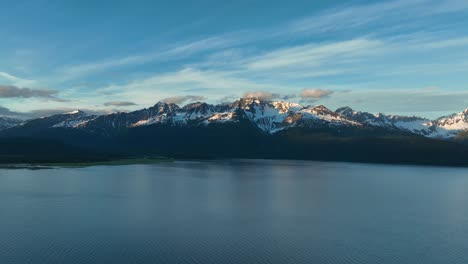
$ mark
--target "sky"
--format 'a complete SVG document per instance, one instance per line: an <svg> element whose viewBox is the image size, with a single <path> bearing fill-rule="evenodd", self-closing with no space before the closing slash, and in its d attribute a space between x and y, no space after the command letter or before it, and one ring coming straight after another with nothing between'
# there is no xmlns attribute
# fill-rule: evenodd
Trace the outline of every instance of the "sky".
<svg viewBox="0 0 468 264"><path fill-rule="evenodd" d="M225 1L210 0L134 1L55 0L0 1L0 116L30 118L77 109L92 112L130 111L152 106L159 101L175 102L182 105L194 101L205 101L211 103L229 102L245 96L256 96L268 99L293 101L306 105L322 104L333 110L342 106L349 106L357 110L390 114L413 115L434 118L468 108L468 0L462 0L314 1L251 0Z"/></svg>

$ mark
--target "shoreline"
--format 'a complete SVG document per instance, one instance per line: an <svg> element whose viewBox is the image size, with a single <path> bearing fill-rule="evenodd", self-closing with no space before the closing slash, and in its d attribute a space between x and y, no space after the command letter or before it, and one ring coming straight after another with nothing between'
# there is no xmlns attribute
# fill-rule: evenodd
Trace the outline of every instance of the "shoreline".
<svg viewBox="0 0 468 264"><path fill-rule="evenodd" d="M0 169L30 169L34 170L39 169L70 168L81 168L97 166L116 166L127 165L150 164L154 164L166 162L171 162L175 159L165 158L126 158L124 159L120 159L101 161L79 161L75 162L71 161L65 162L48 162L26 163L4 164L0 164Z"/></svg>
<svg viewBox="0 0 468 264"><path fill-rule="evenodd" d="M157 164L178 161L193 161L224 160L253 161L258 160L279 161L283 160L292 161L306 161L315 162L338 163L360 164L377 165L407 166L428 167L464 168L468 168L468 165L462 164L437 163L429 162L388 162L362 161L340 160L319 160L297 159L282 159L260 158L201 158L190 159L186 158L171 158L159 157L139 158L126 158L91 161L63 161L55 162L29 162L7 163L0 163L0 169L22 169L37 170L46 169L69 168L82 168L98 166L117 166L134 165Z"/></svg>

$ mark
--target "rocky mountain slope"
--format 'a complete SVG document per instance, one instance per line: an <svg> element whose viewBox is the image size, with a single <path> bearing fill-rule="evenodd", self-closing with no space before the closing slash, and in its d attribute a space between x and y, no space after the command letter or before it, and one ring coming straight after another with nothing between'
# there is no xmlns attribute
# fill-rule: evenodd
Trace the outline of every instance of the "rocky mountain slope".
<svg viewBox="0 0 468 264"><path fill-rule="evenodd" d="M8 127L0 131L0 163L4 163L55 160L71 161L105 159L112 157L127 157L158 156L178 158L248 158L271 159L303 159L333 161L395 163L468 166L468 147L461 143L466 137L467 111L435 120L413 117L365 113L346 107L333 111L323 106L304 106L294 103L279 101L268 102L254 99L241 99L231 104L213 105L202 103L194 103L183 106L160 102L149 108L126 113L122 112L103 115L89 115L81 111L77 111L20 122L10 122Z"/></svg>
<svg viewBox="0 0 468 264"><path fill-rule="evenodd" d="M462 112L434 120L418 117L378 114L356 111L348 107L343 107L333 111L321 105L317 106L303 106L299 104L281 101L263 101L256 99L241 99L231 104L223 105L213 105L205 103L192 103L181 107L175 104L160 102L149 108L126 113L122 112L103 115L88 115L81 111L77 111L21 122L17 120L4 118L0 119L0 130L28 131L32 132L52 128L64 128L90 132L105 135L112 135L126 129L155 125L174 127L195 127L239 122L243 120L249 122L263 132L271 134L294 128L317 129L335 129L350 128L357 129L376 128L415 134L431 138L448 139L455 138L459 133L468 130L468 109Z"/></svg>
<svg viewBox="0 0 468 264"><path fill-rule="evenodd" d="M5 117L0 117L0 130L2 130L14 127L19 125L23 122L21 120Z"/></svg>

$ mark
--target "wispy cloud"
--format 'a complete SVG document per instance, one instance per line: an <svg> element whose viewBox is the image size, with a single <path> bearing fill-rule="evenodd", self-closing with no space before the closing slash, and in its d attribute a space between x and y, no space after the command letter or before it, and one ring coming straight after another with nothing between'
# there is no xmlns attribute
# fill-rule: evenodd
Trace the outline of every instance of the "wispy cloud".
<svg viewBox="0 0 468 264"><path fill-rule="evenodd" d="M398 56L410 57L428 50L442 49L446 47L462 47L466 38L458 38L442 40L424 37L424 40L416 41L410 36L403 37L388 40L378 39L356 39L345 41L318 43L313 43L274 50L267 53L249 58L242 58L238 61L233 62L233 68L227 68L203 70L195 68L185 68L179 71L160 73L126 83L107 87L103 90L112 92L126 98L130 98L135 101L148 103L156 97L164 96L168 97L173 93L178 93L190 90L200 90L210 97L222 97L226 92L240 95L249 91L270 91L274 93L280 93L285 90L298 89L294 84L287 84L292 80L306 78L311 79L319 77L352 75L358 74L370 76L398 74L394 71L409 66L408 73L421 67L412 67L418 62L412 62L403 66L393 59ZM440 67L426 63L424 69L427 71L431 69L440 71ZM444 69L451 69L453 63Z"/></svg>
<svg viewBox="0 0 468 264"><path fill-rule="evenodd" d="M247 68L251 70L260 70L281 68L318 66L328 62L331 60L342 60L340 61L355 59L373 54L376 49L383 46L382 42L378 40L358 39L347 41L321 44L313 43L299 46L280 49L252 59L252 62L247 65Z"/></svg>
<svg viewBox="0 0 468 264"><path fill-rule="evenodd" d="M107 106L123 107L126 106L133 106L137 105L136 103L128 101L109 101L111 102L106 102L102 105Z"/></svg>
<svg viewBox="0 0 468 264"><path fill-rule="evenodd" d="M18 115L18 113L10 110L11 109L9 109L5 107L0 106L0 117L4 117L2 116L9 117L17 117Z"/></svg>
<svg viewBox="0 0 468 264"><path fill-rule="evenodd" d="M462 37L460 38L445 39L439 40L433 40L430 42L426 44L422 43L416 47L413 48L417 48L422 49L420 48L432 50L433 49L442 49L458 47L468 47L468 37Z"/></svg>
<svg viewBox="0 0 468 264"><path fill-rule="evenodd" d="M202 96L188 95L184 95L182 96L175 96L162 99L161 102L176 104L182 104L186 102L191 102L202 101L206 99L206 97Z"/></svg>
<svg viewBox="0 0 468 264"><path fill-rule="evenodd" d="M227 95L220 98L216 101L217 103L222 104L230 104L237 100L238 98L239 100L239 97L235 95L230 94L232 95Z"/></svg>
<svg viewBox="0 0 468 264"><path fill-rule="evenodd" d="M283 39L286 35L303 38L326 32L337 32L359 27L367 27L373 30L363 34L375 34L374 26L385 28L402 24L408 20L414 21L416 18L464 11L468 9L468 4L463 0L448 0L444 1L428 0L395 0L363 5L344 5L317 13L310 16L294 20L275 27L265 29L245 30L237 32L230 32L220 35L216 35L196 40L188 41L167 47L145 52L74 65L69 65L59 69L60 77L62 81L80 78L84 76L93 75L106 71L129 66L136 66L157 61L171 61L185 59L195 54L206 52L216 53L223 56L234 56L224 53L226 49L234 46L272 40ZM250 65L254 67L262 67L261 62ZM415 23L406 23L412 25Z"/></svg>
<svg viewBox="0 0 468 264"><path fill-rule="evenodd" d="M399 25L404 25L408 28L415 27L421 27L420 23L415 24L415 20L419 20L429 18L434 15L440 15L461 12L468 10L468 3L463 0L448 0L444 1L432 0L396 0L392 1L383 1L372 4L358 5L351 6L347 5L341 7L329 9L305 18L299 19L277 28L274 32L274 36L314 34L319 34L331 32L338 32L347 31L372 26L381 26L386 28Z"/></svg>
<svg viewBox="0 0 468 264"><path fill-rule="evenodd" d="M66 100L57 97L58 91L54 90L44 89L40 89L22 88L14 86L6 85L0 85L0 98L38 98L57 101L61 102L65 102Z"/></svg>
<svg viewBox="0 0 468 264"><path fill-rule="evenodd" d="M28 86L32 85L36 83L36 81L28 79L21 78L17 76L15 76L6 72L1 72L0 70L0 80L4 80L8 82L8 83L12 85L23 86Z"/></svg>
<svg viewBox="0 0 468 264"><path fill-rule="evenodd" d="M132 55L111 59L76 65L72 65L59 70L63 74L62 79L65 80L73 79L88 75L95 74L104 71L129 66L136 66L152 62L159 61L176 60L186 58L194 54L210 50L214 50L235 44L234 40L227 37L219 36L215 36L179 45L174 47L163 49L158 51L141 54Z"/></svg>
<svg viewBox="0 0 468 264"><path fill-rule="evenodd" d="M283 95L279 93L274 93L266 91L250 91L243 94L242 98L247 99L256 99L264 101L278 100L276 99L283 100L289 100L297 98L297 95L293 94L289 94ZM222 101L229 98L223 97L221 101Z"/></svg>
<svg viewBox="0 0 468 264"><path fill-rule="evenodd" d="M445 115L461 111L467 108L468 92L464 91L452 91L441 88L436 89L424 87L419 89L403 88L395 88L383 90L366 89L358 90L354 90L350 92L344 93L335 92L331 97L322 98L321 103L333 109L344 106L349 106L357 110L375 113L381 112L387 114L411 115L415 115L433 119Z"/></svg>
<svg viewBox="0 0 468 264"><path fill-rule="evenodd" d="M112 92L114 95L140 102L144 104L149 104L154 103L155 98L170 97L174 94L181 93L188 89L203 89L204 95L213 98L218 98L223 96L227 93L236 93L240 95L244 92L254 90L273 90L277 87L253 80L245 79L241 77L234 76L232 72L226 71L216 71L214 70L206 71L190 68L186 68L179 71L153 75L146 78L132 81L131 82L118 85L113 85L103 88L101 92Z"/></svg>
<svg viewBox="0 0 468 264"><path fill-rule="evenodd" d="M244 99L256 99L260 100L269 101L275 99L281 98L281 95L278 93L273 93L265 91L256 91L254 92L246 92L243 96Z"/></svg>
<svg viewBox="0 0 468 264"><path fill-rule="evenodd" d="M318 89L305 89L301 91L299 95L302 101L309 102L313 102L318 100L329 96L333 94L334 92L330 90Z"/></svg>
<svg viewBox="0 0 468 264"><path fill-rule="evenodd" d="M301 100L306 99L295 95L302 87L325 87L335 90L336 86L346 89L357 87L357 90L391 90L388 83L402 83L426 85L433 83L443 85L452 82L452 86L461 89L466 80L465 74L468 70L468 38L465 31L452 27L463 25L462 19L446 19L451 16L460 17L468 10L468 2L464 0L394 0L362 4L330 4L331 8L264 28L249 28L217 35L206 34L179 38L176 43L167 43L133 54L115 52L117 56L78 63L72 61L43 72L32 81L0 70L0 80L8 86L16 87L17 96L8 98L39 98L57 101L58 93L29 96L39 87L62 87L60 95L76 99L84 107L116 106L114 107L134 106L126 103L149 105L161 98L170 98L180 94L202 94L209 100L217 100L229 94L228 100L238 98L253 91L266 91L276 98L284 98L284 94L289 94L288 99ZM331 96L317 96L322 100L337 100L345 96L336 92ZM92 83L78 88L69 81ZM447 75L437 81L434 76ZM306 100L316 100L312 95ZM362 97L359 102L367 102ZM36 107L45 107L37 103ZM18 71L5 69L9 72Z"/></svg>

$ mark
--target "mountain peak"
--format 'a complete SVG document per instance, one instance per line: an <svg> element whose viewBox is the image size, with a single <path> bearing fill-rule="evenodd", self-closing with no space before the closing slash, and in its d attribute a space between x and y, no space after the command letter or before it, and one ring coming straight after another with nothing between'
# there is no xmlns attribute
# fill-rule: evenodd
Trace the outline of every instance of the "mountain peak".
<svg viewBox="0 0 468 264"><path fill-rule="evenodd" d="M203 102L192 102L194 103L190 103L182 107L182 109L201 108L208 107L209 105L207 103Z"/></svg>
<svg viewBox="0 0 468 264"><path fill-rule="evenodd" d="M158 112L173 112L179 110L180 108L177 104L165 102L159 101L151 108L156 109L157 109Z"/></svg>
<svg viewBox="0 0 468 264"><path fill-rule="evenodd" d="M275 101L271 103L274 107L280 111L280 113L286 113L292 110L299 110L304 107L297 103L292 103L284 101Z"/></svg>
<svg viewBox="0 0 468 264"><path fill-rule="evenodd" d="M237 101L240 106L246 106L254 104L259 105L263 103L266 103L266 101L263 101L259 99L255 98L242 98Z"/></svg>
<svg viewBox="0 0 468 264"><path fill-rule="evenodd" d="M335 113L336 112L340 114L345 115L352 114L354 111L351 107L347 106L336 109Z"/></svg>
<svg viewBox="0 0 468 264"><path fill-rule="evenodd" d="M67 112L63 114L72 115L83 115L87 114L83 111L79 110L75 110L68 112Z"/></svg>
<svg viewBox="0 0 468 264"><path fill-rule="evenodd" d="M348 106L342 107L333 111L323 105L310 105L305 107L296 103L279 100L268 101L257 98L242 98L230 104L222 104L214 105L203 102L193 102L181 107L174 103L161 101L151 107L127 113L116 113L108 115L89 115L82 111L78 110L23 122L12 122L6 119L0 119L4 129L18 125L37 128L64 127L82 129L91 129L95 131L104 131L111 134L112 130L152 125L185 126L207 126L211 124L234 123L246 120L264 131L271 134L294 127L319 128L327 127L336 128L346 126L387 129L393 131L402 131L430 137L450 138L461 131L468 130L468 108L461 112L434 120L411 116L404 116L368 113L354 110Z"/></svg>
<svg viewBox="0 0 468 264"><path fill-rule="evenodd" d="M214 106L203 102L196 102L185 105L183 108L182 106L181 110L182 112L186 112L189 114L203 114L201 115L212 113L214 110Z"/></svg>
<svg viewBox="0 0 468 264"><path fill-rule="evenodd" d="M302 109L305 110L307 112L313 112L317 114L326 114L335 113L323 105L318 105L316 106L308 106Z"/></svg>
<svg viewBox="0 0 468 264"><path fill-rule="evenodd" d="M318 106L314 106L313 109L319 111L330 111L328 108L323 105L316 105Z"/></svg>
<svg viewBox="0 0 468 264"><path fill-rule="evenodd" d="M169 103L163 101L159 101L152 107L159 107L169 105Z"/></svg>

